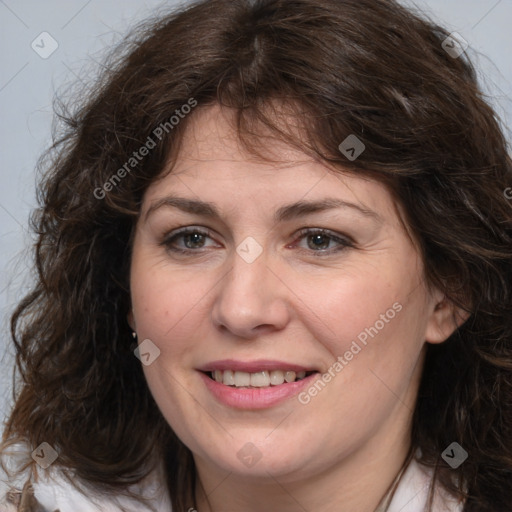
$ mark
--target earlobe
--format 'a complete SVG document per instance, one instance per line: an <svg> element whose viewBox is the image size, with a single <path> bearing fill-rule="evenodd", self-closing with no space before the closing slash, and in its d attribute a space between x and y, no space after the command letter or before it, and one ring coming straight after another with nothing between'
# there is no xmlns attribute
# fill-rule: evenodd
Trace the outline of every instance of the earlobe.
<svg viewBox="0 0 512 512"><path fill-rule="evenodd" d="M427 327L425 335L425 340L429 343L437 344L445 341L469 318L470 313L456 306L450 301L443 297L443 299L435 305L428 321Z"/></svg>

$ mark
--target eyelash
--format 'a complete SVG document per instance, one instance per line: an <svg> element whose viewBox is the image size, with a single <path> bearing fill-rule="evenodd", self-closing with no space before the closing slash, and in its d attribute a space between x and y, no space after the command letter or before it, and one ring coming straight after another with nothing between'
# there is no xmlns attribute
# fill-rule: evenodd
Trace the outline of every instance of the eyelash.
<svg viewBox="0 0 512 512"><path fill-rule="evenodd" d="M340 244L338 248L327 250L322 250L318 251L312 250L305 250L316 257L326 257L344 250L348 248L354 247L354 242L349 237L345 236L344 238L340 237L325 229L313 228L304 228L299 231L299 240L307 236L321 235L330 239ZM177 232L172 232L165 236L163 240L159 245L166 247L169 251L182 254L198 253L204 248L192 249L183 249L175 247L172 244L175 240L186 235L193 234L198 234L212 238L210 232L197 228L190 227L181 229Z"/></svg>

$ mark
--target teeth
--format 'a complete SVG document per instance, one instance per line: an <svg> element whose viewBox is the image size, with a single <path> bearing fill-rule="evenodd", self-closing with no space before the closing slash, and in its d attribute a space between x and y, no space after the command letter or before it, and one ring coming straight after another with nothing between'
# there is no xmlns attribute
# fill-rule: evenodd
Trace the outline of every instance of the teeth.
<svg viewBox="0 0 512 512"><path fill-rule="evenodd" d="M250 385L253 387L268 387L270 384L270 376L268 371L260 371L262 372L254 373L250 374Z"/></svg>
<svg viewBox="0 0 512 512"><path fill-rule="evenodd" d="M251 374L247 373L248 372L235 371L234 374L234 385L237 387L245 387L250 386L251 382Z"/></svg>
<svg viewBox="0 0 512 512"><path fill-rule="evenodd" d="M285 377L285 381L289 383L295 381L296 376L296 372L292 371L287 371L285 374L284 379Z"/></svg>
<svg viewBox="0 0 512 512"><path fill-rule="evenodd" d="M280 371L271 371L270 374L270 384L273 385L279 385L284 383L284 372Z"/></svg>
<svg viewBox="0 0 512 512"><path fill-rule="evenodd" d="M235 385L234 372L231 371L231 370L227 370L223 372L220 373L223 373L223 377L222 382L226 385L231 385L231 386Z"/></svg>
<svg viewBox="0 0 512 512"><path fill-rule="evenodd" d="M216 370L210 374L215 381L229 386L240 387L266 387L280 385L285 382L289 383L306 378L306 371L297 372L276 370L251 373L241 371L221 370Z"/></svg>

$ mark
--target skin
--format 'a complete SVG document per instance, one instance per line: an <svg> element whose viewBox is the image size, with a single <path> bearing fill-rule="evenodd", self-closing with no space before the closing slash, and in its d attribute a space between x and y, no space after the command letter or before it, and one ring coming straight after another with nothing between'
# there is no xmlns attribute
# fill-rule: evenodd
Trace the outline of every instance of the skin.
<svg viewBox="0 0 512 512"><path fill-rule="evenodd" d="M169 425L193 453L200 481L196 491L199 512L319 510L323 512L373 512L400 469L410 446L411 420L427 343L442 343L456 328L453 319L454 308L438 290L428 290L424 282L422 259L399 217L400 211L384 184L331 168L269 137L266 154L278 162L262 161L243 151L232 128L230 113L216 106L197 111L189 124L173 171L151 185L145 194L134 240L130 275L132 306L128 319L140 342L148 338L160 349L160 355L152 364L143 367L149 388ZM372 326L397 302L403 307L307 405L299 402L296 396L266 410L238 410L215 401L195 369L211 361L230 358L240 360L277 359L327 371L364 329ZM336 208L277 223L271 217L279 207L301 200L310 201L332 196L373 211L379 217L365 216L353 208ZM169 194L214 203L222 216L216 220L163 205L145 217L150 207ZM173 253L161 243L184 225L210 231L211 236L181 236L168 245L189 250L188 254ZM250 235L260 244L263 253L250 264L235 250ZM297 234L301 228L328 229L331 235L353 239L353 246L344 247L328 236L315 244L315 236ZM254 444L262 458L251 468L242 463L236 453L249 442ZM332 252L320 258L314 254Z"/></svg>

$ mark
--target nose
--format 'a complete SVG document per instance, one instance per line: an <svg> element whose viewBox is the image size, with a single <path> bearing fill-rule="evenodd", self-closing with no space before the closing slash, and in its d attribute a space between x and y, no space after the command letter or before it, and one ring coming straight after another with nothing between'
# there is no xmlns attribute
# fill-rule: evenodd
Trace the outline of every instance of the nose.
<svg viewBox="0 0 512 512"><path fill-rule="evenodd" d="M228 331L238 337L249 339L284 328L289 321L290 316L288 299L291 292L279 276L276 264L269 261L265 251L254 261L249 264L234 250L231 260L231 269L220 282L212 311L212 320L217 327Z"/></svg>

